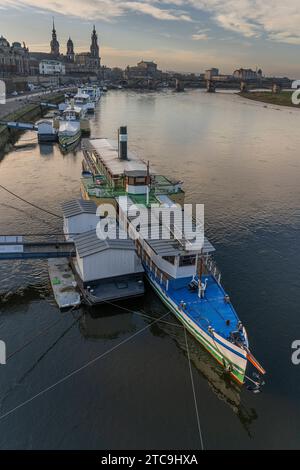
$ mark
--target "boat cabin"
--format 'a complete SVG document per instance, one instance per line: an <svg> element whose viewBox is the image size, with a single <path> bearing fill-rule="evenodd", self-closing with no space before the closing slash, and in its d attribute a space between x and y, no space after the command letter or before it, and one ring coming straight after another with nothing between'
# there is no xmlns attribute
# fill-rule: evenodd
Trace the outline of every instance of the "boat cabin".
<svg viewBox="0 0 300 470"><path fill-rule="evenodd" d="M63 229L65 236L66 240L70 241L74 241L74 236L90 230L96 230L96 226L100 219L96 214L97 206L93 201L86 201L81 199L77 199L62 203L63 217L63 223L64 221Z"/></svg>
<svg viewBox="0 0 300 470"><path fill-rule="evenodd" d="M76 267L81 278L84 283L96 281L109 278L124 276L129 276L134 274L143 272L142 264L135 251L134 242L130 239L109 239L103 240L98 238L95 230L80 234L74 238L76 253Z"/></svg>
<svg viewBox="0 0 300 470"><path fill-rule="evenodd" d="M143 170L141 169L139 170L126 170L125 173L125 187L126 193L131 194L146 194L148 190L149 181L149 177L147 175L147 170Z"/></svg>
<svg viewBox="0 0 300 470"><path fill-rule="evenodd" d="M82 113L81 107L69 106L63 111L62 118L63 116L63 120L70 121L79 121Z"/></svg>

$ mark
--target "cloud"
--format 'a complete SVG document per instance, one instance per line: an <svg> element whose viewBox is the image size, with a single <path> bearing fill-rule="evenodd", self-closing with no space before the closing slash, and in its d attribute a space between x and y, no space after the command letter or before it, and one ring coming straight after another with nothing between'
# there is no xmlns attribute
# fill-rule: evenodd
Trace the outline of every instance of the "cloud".
<svg viewBox="0 0 300 470"><path fill-rule="evenodd" d="M299 0L289 0L285 2L281 0L269 0L265 1L261 0L168 0L175 5L189 5L195 9L209 13L212 20L220 27L226 30L240 34L248 38L254 38L265 37L269 40L279 42L291 44L300 44L300 17Z"/></svg>
<svg viewBox="0 0 300 470"><path fill-rule="evenodd" d="M208 32L211 30L208 28L205 29L199 30L191 36L194 41L201 41L211 39L207 33Z"/></svg>
<svg viewBox="0 0 300 470"><path fill-rule="evenodd" d="M208 35L205 33L195 33L197 34L193 34L192 37L193 40L198 41L206 40L210 39Z"/></svg>
<svg viewBox="0 0 300 470"><path fill-rule="evenodd" d="M171 10L161 9L149 3L131 1L122 3L123 7L132 11L141 13L149 15L157 19L162 20L173 20L192 21L189 15L185 14L181 12L177 12L176 10Z"/></svg>
<svg viewBox="0 0 300 470"><path fill-rule="evenodd" d="M161 8L153 4L156 0L142 1L130 1L124 2L120 0L43 0L43 3L39 0L1 0L1 7L8 7L21 8L32 7L41 10L46 10L55 13L92 20L93 19L110 21L115 18L128 14L130 12L147 15L159 20L172 21L192 21L191 17L182 10Z"/></svg>
<svg viewBox="0 0 300 470"><path fill-rule="evenodd" d="M285 2L279 0L154 0L66 0L1 0L1 8L9 7L20 8L32 7L41 12L45 11L88 20L99 20L112 21L122 16L132 14L149 16L159 21L188 22L195 20L204 13L209 16L211 22L226 31L239 34L244 37L252 39L259 38L265 38L271 41L290 44L300 44L300 15L299 0L289 0ZM205 40L205 37L195 35L194 40Z"/></svg>

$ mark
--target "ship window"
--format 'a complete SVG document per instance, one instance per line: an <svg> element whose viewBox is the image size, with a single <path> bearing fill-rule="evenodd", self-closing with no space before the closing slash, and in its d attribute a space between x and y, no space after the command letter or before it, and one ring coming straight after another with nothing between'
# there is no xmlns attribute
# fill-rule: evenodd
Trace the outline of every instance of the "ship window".
<svg viewBox="0 0 300 470"><path fill-rule="evenodd" d="M194 265L196 257L192 255L188 256L181 256L179 262L179 266L187 266Z"/></svg>
<svg viewBox="0 0 300 470"><path fill-rule="evenodd" d="M128 179L127 180L129 185L134 185L136 186L141 185L145 185L146 183L146 178L144 177L128 177Z"/></svg>
<svg viewBox="0 0 300 470"><path fill-rule="evenodd" d="M175 256L163 256L163 259L170 263L171 264L173 264L174 266L175 262Z"/></svg>
<svg viewBox="0 0 300 470"><path fill-rule="evenodd" d="M145 185L146 183L146 181L144 177L139 177L135 178L135 184L138 185Z"/></svg>

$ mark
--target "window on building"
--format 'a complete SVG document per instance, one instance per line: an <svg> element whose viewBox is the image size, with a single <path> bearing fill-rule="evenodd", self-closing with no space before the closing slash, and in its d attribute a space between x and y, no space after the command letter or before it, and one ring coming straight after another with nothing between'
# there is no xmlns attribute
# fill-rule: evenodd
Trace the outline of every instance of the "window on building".
<svg viewBox="0 0 300 470"><path fill-rule="evenodd" d="M196 257L195 255L190 255L188 256L181 256L179 260L179 265L180 267L187 266L195 265Z"/></svg>
<svg viewBox="0 0 300 470"><path fill-rule="evenodd" d="M173 265L175 264L175 256L163 256L163 259L169 263Z"/></svg>

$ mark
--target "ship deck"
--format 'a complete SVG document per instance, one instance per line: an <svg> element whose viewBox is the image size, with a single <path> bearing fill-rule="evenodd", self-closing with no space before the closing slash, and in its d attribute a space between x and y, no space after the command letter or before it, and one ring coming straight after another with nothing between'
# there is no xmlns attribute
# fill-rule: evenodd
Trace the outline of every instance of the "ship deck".
<svg viewBox="0 0 300 470"><path fill-rule="evenodd" d="M192 278L183 278L169 281L168 296L178 304L183 301L186 305L185 311L192 320L202 328L207 330L209 325L214 328L216 332L228 340L231 332L237 330L239 319L231 303L226 303L224 299L226 294L223 289L216 281L213 276L209 275L202 276L202 282L208 281L204 299L198 298L198 292L189 290L188 285Z"/></svg>

